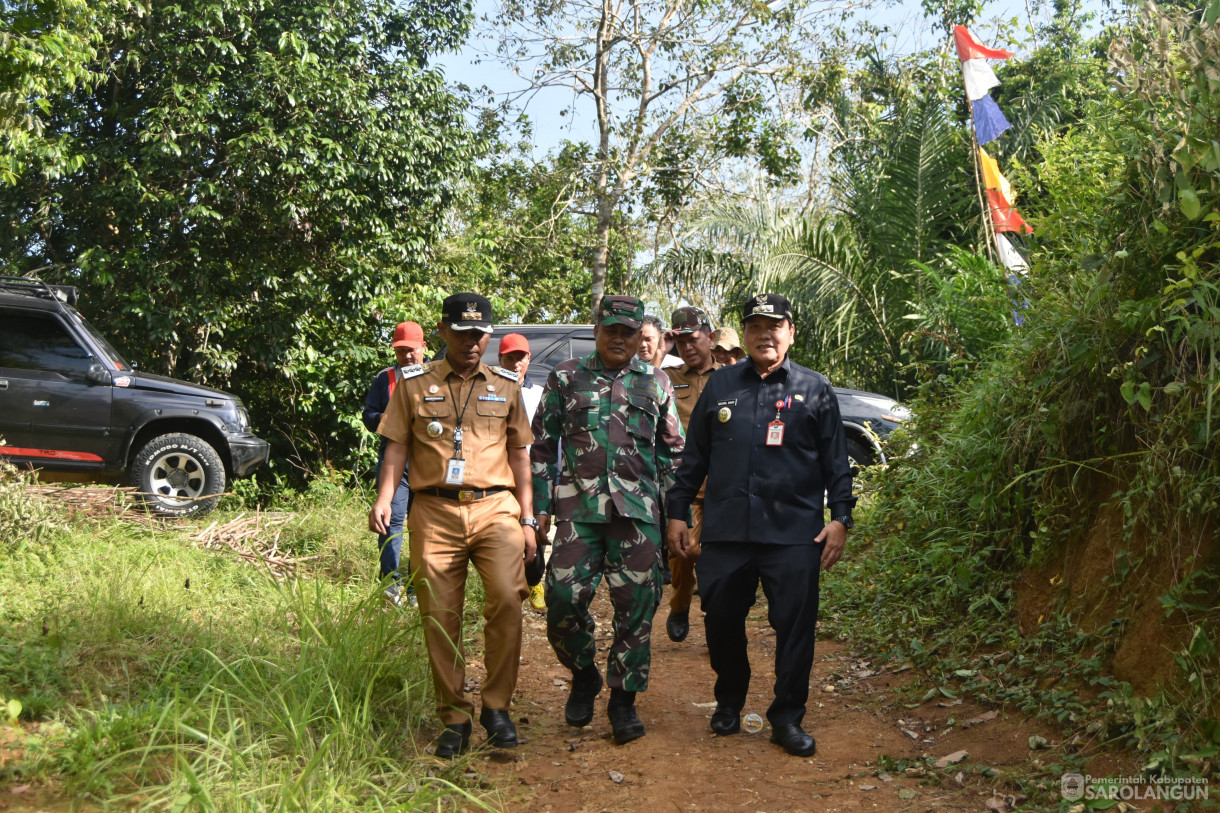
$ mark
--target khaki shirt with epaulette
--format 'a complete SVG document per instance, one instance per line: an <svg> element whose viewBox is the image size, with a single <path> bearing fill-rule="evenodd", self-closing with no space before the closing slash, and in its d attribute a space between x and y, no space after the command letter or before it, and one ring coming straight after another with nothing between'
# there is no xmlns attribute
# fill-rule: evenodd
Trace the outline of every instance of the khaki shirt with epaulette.
<svg viewBox="0 0 1220 813"><path fill-rule="evenodd" d="M724 366L714 361L711 366L705 373L699 373L687 363L680 367L663 369L671 381L674 391L675 402L684 431L688 428L692 412L713 371ZM701 501L705 493L705 487L701 487L696 499Z"/></svg>
<svg viewBox="0 0 1220 813"><path fill-rule="evenodd" d="M689 421L695 405L713 371L721 368L722 365L713 361L712 365L705 373L700 373L693 369L690 364L684 364L680 367L663 369L670 379L673 386L675 401L681 422L684 430L689 426Z"/></svg>
<svg viewBox="0 0 1220 813"><path fill-rule="evenodd" d="M434 488L454 488L444 482L447 463L454 455L453 433L461 414L463 430L462 457L467 461L461 488L478 489L514 486L514 477L508 463L507 449L528 447L533 441L516 373L481 363L470 377L464 380L454 372L446 358L442 360L404 369L378 428L378 434L408 446L409 484L413 491ZM434 435L427 430L432 424Z"/></svg>

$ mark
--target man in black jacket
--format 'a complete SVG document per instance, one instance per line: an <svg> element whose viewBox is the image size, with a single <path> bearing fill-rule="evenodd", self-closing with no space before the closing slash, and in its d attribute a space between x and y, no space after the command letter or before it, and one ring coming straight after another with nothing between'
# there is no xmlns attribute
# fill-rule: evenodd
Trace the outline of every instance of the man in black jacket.
<svg viewBox="0 0 1220 813"><path fill-rule="evenodd" d="M691 415L682 464L668 496L668 542L673 556L688 556L691 505L706 479L702 551L696 565L717 704L710 727L721 736L737 733L750 679L745 622L760 580L769 603L768 620L776 634L775 697L767 712L773 741L795 756L815 754L816 741L802 729L814 652L820 569L829 569L842 557L854 502L844 431L835 394L825 376L793 363L787 356L796 334L789 300L775 293L752 297L742 308L747 361L713 372ZM824 523L824 493L831 510L832 521Z"/></svg>

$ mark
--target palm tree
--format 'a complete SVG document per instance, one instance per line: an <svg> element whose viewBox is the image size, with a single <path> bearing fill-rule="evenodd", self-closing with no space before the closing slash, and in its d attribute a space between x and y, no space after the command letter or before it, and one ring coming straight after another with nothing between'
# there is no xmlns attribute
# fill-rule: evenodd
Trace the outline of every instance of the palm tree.
<svg viewBox="0 0 1220 813"><path fill-rule="evenodd" d="M768 290L782 293L792 301L798 324L798 353L836 381L901 397L918 381L911 361L943 360L961 354L963 345L952 324L944 324L945 307L926 307L926 297L952 295L957 288L943 281L960 273L979 275L1002 292L987 301L986 308L997 313L991 322L1004 320L1003 277L991 265L960 249L981 237L966 135L954 127L947 103L932 94L897 103L893 113L836 156L837 171L832 190L837 205L822 211L795 212L760 203L712 208L699 222L699 245L672 250L659 258L653 273L655 279L671 280L676 289L719 294L736 303L747 293Z"/></svg>

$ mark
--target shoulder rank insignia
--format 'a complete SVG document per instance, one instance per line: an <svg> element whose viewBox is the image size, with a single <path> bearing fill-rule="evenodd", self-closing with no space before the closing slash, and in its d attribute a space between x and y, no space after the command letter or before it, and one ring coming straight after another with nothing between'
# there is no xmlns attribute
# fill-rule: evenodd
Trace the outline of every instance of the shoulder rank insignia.
<svg viewBox="0 0 1220 813"><path fill-rule="evenodd" d="M432 369L431 363L425 363L421 365L414 365L407 367L401 369L400 373L402 381L408 379L422 375L428 372Z"/></svg>
<svg viewBox="0 0 1220 813"><path fill-rule="evenodd" d="M505 378L515 382L519 382L519 375L515 372L511 371L499 366L492 365L491 370L497 374Z"/></svg>

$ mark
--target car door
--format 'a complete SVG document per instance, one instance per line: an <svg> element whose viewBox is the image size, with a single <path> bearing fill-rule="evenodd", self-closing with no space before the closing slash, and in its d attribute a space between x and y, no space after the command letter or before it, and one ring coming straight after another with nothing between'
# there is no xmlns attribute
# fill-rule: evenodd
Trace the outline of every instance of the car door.
<svg viewBox="0 0 1220 813"><path fill-rule="evenodd" d="M91 467L113 462L118 446L110 431L112 388L108 383L89 383L90 368L98 361L92 353L78 342L55 313L4 307L0 312L0 434L7 442L6 455L33 462L64 463L72 467Z"/></svg>

